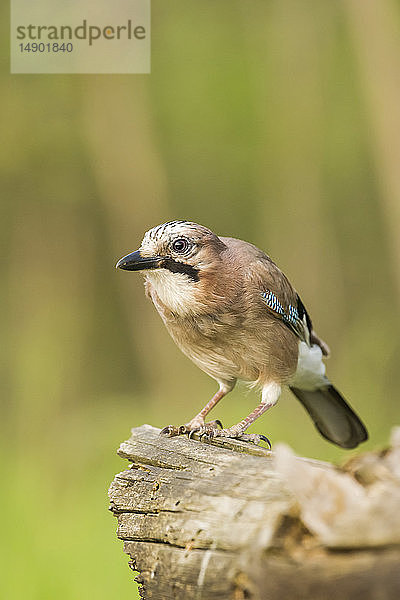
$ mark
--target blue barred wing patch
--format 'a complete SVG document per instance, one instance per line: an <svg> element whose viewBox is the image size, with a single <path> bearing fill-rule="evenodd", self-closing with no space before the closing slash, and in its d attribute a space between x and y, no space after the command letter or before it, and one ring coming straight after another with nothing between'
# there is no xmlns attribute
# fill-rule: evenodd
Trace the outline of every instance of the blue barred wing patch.
<svg viewBox="0 0 400 600"><path fill-rule="evenodd" d="M300 316L298 307L289 304L286 309L284 307L275 294L271 290L267 290L262 293L262 297L268 308L280 318L290 328L302 339L306 340L308 344L309 334L306 320L304 317L304 313Z"/></svg>
<svg viewBox="0 0 400 600"><path fill-rule="evenodd" d="M266 292L262 293L262 296L265 302L270 309L284 317L285 313L284 309L282 305L274 293L268 290Z"/></svg>
<svg viewBox="0 0 400 600"><path fill-rule="evenodd" d="M297 308L289 304L288 311L289 314L284 316L284 320L289 320L288 321L288 322L293 323L297 322L299 319L299 314Z"/></svg>
<svg viewBox="0 0 400 600"><path fill-rule="evenodd" d="M269 290L267 290L261 294L267 306L274 312L280 315L284 321L290 324L296 324L297 321L299 321L299 316L297 308L289 304L287 311L285 311L284 307L280 302L275 294Z"/></svg>

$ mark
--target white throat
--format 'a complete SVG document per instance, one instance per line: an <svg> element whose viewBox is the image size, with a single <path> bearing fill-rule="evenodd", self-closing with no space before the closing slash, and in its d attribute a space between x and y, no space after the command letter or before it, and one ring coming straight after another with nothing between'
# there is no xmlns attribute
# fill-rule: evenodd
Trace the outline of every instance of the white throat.
<svg viewBox="0 0 400 600"><path fill-rule="evenodd" d="M197 312L200 304L196 298L197 294L197 289L194 282L186 275L182 273L173 273L166 269L159 269L152 271L147 271L145 276L161 302L171 311L182 316ZM157 301L154 297L153 300L157 308Z"/></svg>

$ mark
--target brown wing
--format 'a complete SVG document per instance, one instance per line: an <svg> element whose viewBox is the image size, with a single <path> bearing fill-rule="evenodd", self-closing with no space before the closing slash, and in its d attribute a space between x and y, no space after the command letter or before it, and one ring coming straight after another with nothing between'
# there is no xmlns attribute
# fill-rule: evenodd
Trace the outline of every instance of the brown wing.
<svg viewBox="0 0 400 600"><path fill-rule="evenodd" d="M298 338L310 345L314 343L320 346L324 356L329 356L329 348L313 331L310 317L300 297L287 278L272 259L255 246L241 240L223 237L221 239L226 245L231 253L231 258L244 272L254 292L259 294L264 305L271 315L280 320L295 333Z"/></svg>
<svg viewBox="0 0 400 600"><path fill-rule="evenodd" d="M309 345L311 344L312 330L312 324L308 313L300 297L290 283L286 276L268 256L262 253L258 258L258 266L259 282L261 298L267 310L281 321L297 335L300 340L304 341Z"/></svg>

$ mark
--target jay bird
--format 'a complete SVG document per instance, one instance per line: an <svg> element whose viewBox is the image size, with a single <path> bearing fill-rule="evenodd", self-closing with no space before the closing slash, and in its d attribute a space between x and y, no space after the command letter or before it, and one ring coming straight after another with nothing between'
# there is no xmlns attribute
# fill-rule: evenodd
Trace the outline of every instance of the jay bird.
<svg viewBox="0 0 400 600"><path fill-rule="evenodd" d="M254 245L238 239L217 236L208 228L192 222L178 220L162 224L151 229L146 233L138 250L120 259L115 267L130 271L144 271L146 295L151 299L177 346L201 369L219 383L219 390L200 412L189 422L179 427L167 426L161 431L170 436L197 432L210 438L219 437L238 438L256 443L269 440L261 435L243 433L253 422L277 402L283 385L288 386L309 414L318 430L327 440L344 448L353 448L368 438L367 430L359 418L326 376L323 358L329 355L329 347L314 331L310 317L298 294L284 274L270 258ZM209 412L234 386L238 379L261 387L261 402L247 417L229 428L223 428L218 420L206 423L205 418Z"/></svg>

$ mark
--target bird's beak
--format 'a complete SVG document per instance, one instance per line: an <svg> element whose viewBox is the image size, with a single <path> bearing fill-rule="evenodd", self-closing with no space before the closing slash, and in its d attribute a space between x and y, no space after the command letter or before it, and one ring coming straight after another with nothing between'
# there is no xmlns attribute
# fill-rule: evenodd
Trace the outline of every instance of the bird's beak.
<svg viewBox="0 0 400 600"><path fill-rule="evenodd" d="M155 269L159 267L163 258L158 256L149 257L145 257L141 255L139 250L135 251L122 258L117 262L116 267L125 270L133 271L137 271L151 269Z"/></svg>

